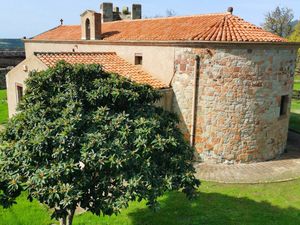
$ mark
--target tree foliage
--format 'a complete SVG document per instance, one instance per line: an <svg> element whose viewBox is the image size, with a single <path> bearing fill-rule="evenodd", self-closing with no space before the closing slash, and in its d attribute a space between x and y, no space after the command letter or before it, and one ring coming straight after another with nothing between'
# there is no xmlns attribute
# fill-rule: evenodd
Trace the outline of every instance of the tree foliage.
<svg viewBox="0 0 300 225"><path fill-rule="evenodd" d="M149 207L154 209L158 207L157 197L168 191L181 189L189 198L194 196L195 190L200 183L194 176L194 169L191 163L193 156L193 150L186 142L177 126L178 121L175 115L153 105L160 97L157 91L150 86L137 84L117 75L104 72L99 65L71 65L60 61L56 66L45 71L31 73L26 83L26 93L18 109L18 114L12 118L0 138L0 172L1 204L7 207L14 203L14 199L25 189L28 193L29 200L34 198L54 209L52 217L61 220L61 224L71 224L75 209L79 206L97 215L111 215L128 206L128 201L147 199Z"/></svg>
<svg viewBox="0 0 300 225"><path fill-rule="evenodd" d="M295 27L293 33L289 36L289 40L295 42L300 42L300 22L298 22Z"/></svg>
<svg viewBox="0 0 300 225"><path fill-rule="evenodd" d="M293 30L293 25L292 23L294 16L292 9L286 8L282 8L278 6L275 10L272 11L267 13L265 17L265 21L262 27L266 30L278 35L282 37L288 37L291 33Z"/></svg>
<svg viewBox="0 0 300 225"><path fill-rule="evenodd" d="M288 39L290 40L288 41L296 42L300 42L300 22L298 22L294 29L293 33L292 33ZM296 75L300 75L300 50L298 50L298 56L296 68Z"/></svg>

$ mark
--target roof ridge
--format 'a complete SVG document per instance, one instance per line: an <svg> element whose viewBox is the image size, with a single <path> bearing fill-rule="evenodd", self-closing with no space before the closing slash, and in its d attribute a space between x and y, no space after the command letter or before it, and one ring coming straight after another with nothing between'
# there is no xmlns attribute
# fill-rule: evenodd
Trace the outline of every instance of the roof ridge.
<svg viewBox="0 0 300 225"><path fill-rule="evenodd" d="M213 36L215 36L215 32L218 30L219 24L225 17L225 16L219 20L215 21L215 23L209 27L204 31L202 31L192 37L191 40L196 40L200 38L201 39L206 40L208 37L208 39L212 37ZM202 34L202 39L201 37Z"/></svg>
<svg viewBox="0 0 300 225"><path fill-rule="evenodd" d="M70 24L68 25L61 25L56 27L56 28L59 27L76 27L81 25L76 24L72 24L74 25Z"/></svg>
<svg viewBox="0 0 300 225"><path fill-rule="evenodd" d="M29 39L33 39L38 36L39 36L48 32L56 29L65 25L59 25L57 26L56 26L50 29L43 32L32 37Z"/></svg>
<svg viewBox="0 0 300 225"><path fill-rule="evenodd" d="M103 24L121 23L122 22L126 23L131 22L147 21L156 20L167 20L185 18L203 17L206 16L222 16L232 15L228 13L206 13L208 14L204 14L186 15L177 16L165 17L145 18L141 19L129 20L131 19L125 20L120 20L107 22L103 22ZM81 25L75 24L68 24L66 25L60 25L51 29L47 31L45 31L47 32L53 29L55 29L59 27L76 27ZM46 33L44 32L40 34ZM36 36L38 36L37 34Z"/></svg>
<svg viewBox="0 0 300 225"><path fill-rule="evenodd" d="M132 20L121 20L106 22L104 24L114 23L127 22L137 22L142 21L159 20L169 20L173 19L188 18L198 17L211 16L222 16L230 15L227 13L206 13L208 14L203 14L187 15L173 16L167 17L163 17L147 18Z"/></svg>
<svg viewBox="0 0 300 225"><path fill-rule="evenodd" d="M258 25L251 23L236 15L233 15L229 13L212 13L210 14L204 14L170 17L150 18L135 20L123 20L111 22L106 22L102 24L102 41L187 41L208 41L213 42L217 41L230 42L276 42L287 42L287 40L280 37L265 30ZM81 32L80 25L63 25L55 28L45 34L38 35L33 39L38 40L51 40L55 41L66 40L81 40Z"/></svg>

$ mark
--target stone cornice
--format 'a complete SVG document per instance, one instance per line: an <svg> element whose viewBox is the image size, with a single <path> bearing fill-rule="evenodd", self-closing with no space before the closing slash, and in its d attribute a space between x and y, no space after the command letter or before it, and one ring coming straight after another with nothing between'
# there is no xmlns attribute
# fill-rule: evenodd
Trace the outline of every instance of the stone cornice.
<svg viewBox="0 0 300 225"><path fill-rule="evenodd" d="M96 45L112 45L135 46L153 46L176 47L193 47L197 48L216 47L221 48L219 47L224 47L224 48L228 47L232 48L233 46L238 47L248 48L265 47L269 47L292 48L300 48L300 42L220 42L214 41L216 42L208 41L116 41L94 40L43 40L25 39L24 42L27 43L44 43L67 44L73 44Z"/></svg>

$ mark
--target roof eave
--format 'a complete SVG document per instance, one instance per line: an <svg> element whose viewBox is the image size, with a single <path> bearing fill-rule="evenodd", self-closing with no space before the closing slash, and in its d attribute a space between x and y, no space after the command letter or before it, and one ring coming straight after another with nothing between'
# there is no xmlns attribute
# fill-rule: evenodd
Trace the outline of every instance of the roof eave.
<svg viewBox="0 0 300 225"><path fill-rule="evenodd" d="M289 47L300 48L300 42L241 42L211 41L165 41L133 40L120 40L116 41L104 40L41 40L31 39L27 39L23 41L26 43L66 43L73 44L71 43L82 44L90 44L113 45L138 45L168 46L198 47L204 45L212 45L221 46L236 45L243 46L241 45L260 46L268 45Z"/></svg>

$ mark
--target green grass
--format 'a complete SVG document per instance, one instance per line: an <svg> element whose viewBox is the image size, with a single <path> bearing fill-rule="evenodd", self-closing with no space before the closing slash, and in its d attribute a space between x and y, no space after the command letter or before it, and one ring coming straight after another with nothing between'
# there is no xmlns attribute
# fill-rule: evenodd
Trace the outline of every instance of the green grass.
<svg viewBox="0 0 300 225"><path fill-rule="evenodd" d="M7 99L6 90L0 90L0 125L3 124L7 123L8 117L8 110Z"/></svg>
<svg viewBox="0 0 300 225"><path fill-rule="evenodd" d="M297 100L293 99L292 102L292 106L291 111L297 113L299 113L300 115L300 100Z"/></svg>
<svg viewBox="0 0 300 225"><path fill-rule="evenodd" d="M300 100L297 100L293 99L292 102L291 112L290 123L289 128L300 133Z"/></svg>
<svg viewBox="0 0 300 225"><path fill-rule="evenodd" d="M155 213L151 211L145 206L145 202L138 203L136 202L131 203L129 208L122 211L120 215L109 217L98 217L88 213L75 216L74 225L166 225L164 224L173 225L229 225L233 224L254 225L272 224L273 225L291 225L300 224L300 180L288 182L271 184L250 185L216 184L217 183L204 182L199 189L199 195L194 201L188 201L182 193L170 193L160 198L161 207L159 211ZM19 204L8 210L4 210L0 208L0 225L20 224L43 225L51 224L50 219L47 219L49 215L45 207L36 202L30 203L25 202L25 197L23 196L17 200Z"/></svg>
<svg viewBox="0 0 300 225"><path fill-rule="evenodd" d="M294 85L294 90L296 90L300 91L300 82L295 82Z"/></svg>
<svg viewBox="0 0 300 225"><path fill-rule="evenodd" d="M23 195L18 198L18 204L14 205L13 207L8 209L4 209L0 206L0 224L3 225L36 225L40 224L42 225L46 225L54 223L55 222L50 220L48 209L47 208L36 201L33 201L31 204L26 198L26 194L21 194Z"/></svg>

